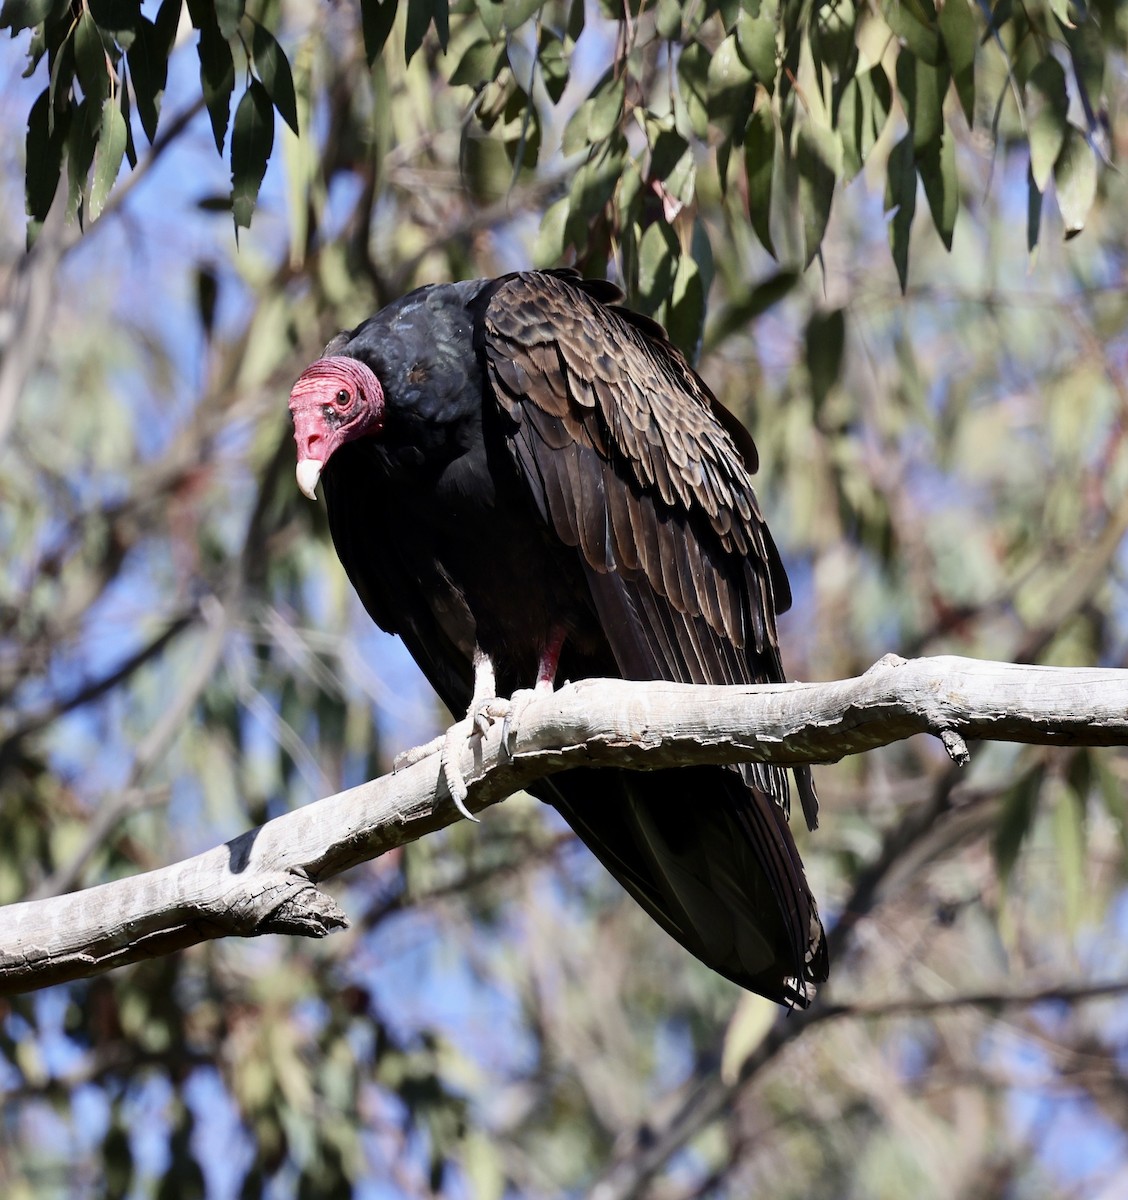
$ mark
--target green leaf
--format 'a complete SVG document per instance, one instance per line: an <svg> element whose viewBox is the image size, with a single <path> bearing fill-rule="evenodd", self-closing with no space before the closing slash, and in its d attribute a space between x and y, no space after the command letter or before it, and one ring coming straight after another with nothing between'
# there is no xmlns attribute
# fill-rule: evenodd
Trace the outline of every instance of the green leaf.
<svg viewBox="0 0 1128 1200"><path fill-rule="evenodd" d="M1096 155L1081 132L1070 124L1062 148L1054 167L1055 188L1067 240L1077 235L1083 229L1096 196L1098 175Z"/></svg>
<svg viewBox="0 0 1128 1200"><path fill-rule="evenodd" d="M202 92L209 115L217 150L222 153L230 116L230 104L235 82L233 57L230 45L220 32L218 25L214 22L204 24L200 31L198 46Z"/></svg>
<svg viewBox="0 0 1128 1200"><path fill-rule="evenodd" d="M672 121L668 118L661 122L651 119L646 121L646 131L651 153L649 173L652 178L664 181L671 193L684 203L688 203L692 198L695 167L693 154L688 142L673 128Z"/></svg>
<svg viewBox="0 0 1128 1200"><path fill-rule="evenodd" d="M709 60L706 77L708 86L710 111L726 109L734 97L740 96L754 81L756 75L740 53L735 35L729 35L716 49Z"/></svg>
<svg viewBox="0 0 1128 1200"><path fill-rule="evenodd" d="M13 36L24 29L30 29L42 23L56 12L62 11L66 6L66 0L5 0L0 10L0 29L11 28Z"/></svg>
<svg viewBox="0 0 1128 1200"><path fill-rule="evenodd" d="M667 40L679 40L682 32L682 5L679 0L658 0L656 11L656 30L659 36Z"/></svg>
<svg viewBox="0 0 1128 1200"><path fill-rule="evenodd" d="M130 91L127 87L121 87L119 91L121 110L125 125L126 137L125 156L131 169L135 169L137 165L137 156L132 129Z"/></svg>
<svg viewBox="0 0 1128 1200"><path fill-rule="evenodd" d="M47 52L46 23L32 30L28 45L27 62L21 76L25 79L30 78L34 75L42 58Z"/></svg>
<svg viewBox="0 0 1128 1200"><path fill-rule="evenodd" d="M1024 774L1014 786L1010 788L1004 797L999 822L994 839L994 853L1000 877L1005 881L1011 874L1022 846L1032 827L1045 775L1044 765L1040 763Z"/></svg>
<svg viewBox="0 0 1128 1200"><path fill-rule="evenodd" d="M541 37L541 42L538 57L545 89L554 104L558 104L568 83L571 57L565 50L564 45L558 37L549 29L543 29Z"/></svg>
<svg viewBox="0 0 1128 1200"><path fill-rule="evenodd" d="M56 54L51 69L49 83L49 92L51 107L48 117L52 129L56 114L70 108L70 91L75 69L74 37L68 37Z"/></svg>
<svg viewBox="0 0 1128 1200"><path fill-rule="evenodd" d="M232 206L236 228L249 227L269 158L273 147L274 129L274 109L265 88L260 82L252 78L236 110L231 142Z"/></svg>
<svg viewBox="0 0 1128 1200"><path fill-rule="evenodd" d="M811 120L805 120L799 129L796 140L795 165L798 180L797 203L802 219L804 238L804 265L809 265L819 251L829 218L836 183L842 169L842 154L840 141L834 131Z"/></svg>
<svg viewBox="0 0 1128 1200"><path fill-rule="evenodd" d="M693 42L683 50L678 60L679 95L683 103L694 134L703 138L707 136L709 127L708 101L709 97L708 75L711 56L705 46L697 42Z"/></svg>
<svg viewBox="0 0 1128 1200"><path fill-rule="evenodd" d="M449 81L453 85L466 85L476 88L487 82L495 80L505 59L505 47L483 38L469 44L451 75Z"/></svg>
<svg viewBox="0 0 1128 1200"><path fill-rule="evenodd" d="M434 25L441 48L445 50L449 39L449 15L448 0L408 0L408 9L405 36L405 56L408 64L421 46L429 28Z"/></svg>
<svg viewBox="0 0 1128 1200"><path fill-rule="evenodd" d="M504 9L500 0L477 0L477 11L488 36L495 42L500 38L504 23Z"/></svg>
<svg viewBox="0 0 1128 1200"><path fill-rule="evenodd" d="M272 34L258 22L253 21L253 53L254 63L260 79L278 113L295 134L299 133L295 91L291 69L286 56Z"/></svg>
<svg viewBox="0 0 1128 1200"><path fill-rule="evenodd" d="M754 16L742 10L735 27L737 42L742 56L754 73L755 77L770 93L774 91L778 68L778 32L776 22L766 15Z"/></svg>
<svg viewBox="0 0 1128 1200"><path fill-rule="evenodd" d="M588 112L587 125L588 140L593 143L601 142L610 136L618 127L622 114L625 95L625 84L623 80L611 80L604 89L592 97L592 105Z"/></svg>
<svg viewBox="0 0 1128 1200"><path fill-rule="evenodd" d="M393 26L396 15L398 0L361 0L361 20L366 59L370 67L380 55Z"/></svg>
<svg viewBox="0 0 1128 1200"><path fill-rule="evenodd" d="M1039 191L1045 191L1066 137L1068 104L1065 73L1061 65L1051 54L1037 63L1026 80L1026 111L1030 150L1030 167L1034 182Z"/></svg>
<svg viewBox="0 0 1128 1200"><path fill-rule="evenodd" d="M29 237L33 238L49 211L58 187L69 118L69 110L64 119L55 121L53 130L49 130L50 91L45 88L30 109L26 139L26 209L29 220Z"/></svg>
<svg viewBox="0 0 1128 1200"><path fill-rule="evenodd" d="M670 294L681 249L673 230L662 221L653 221L645 230L639 242L638 251L638 301L643 311L650 315L657 314L662 304Z"/></svg>
<svg viewBox="0 0 1128 1200"><path fill-rule="evenodd" d="M952 77L961 106L969 126L973 124L975 101L974 62L978 38L976 24L971 5L965 0L946 0L938 16L938 26L951 70Z"/></svg>
<svg viewBox="0 0 1128 1200"><path fill-rule="evenodd" d="M231 40L237 35L239 23L242 17L245 6L244 0L214 0L214 8L216 20L219 30L225 40Z"/></svg>
<svg viewBox="0 0 1128 1200"><path fill-rule="evenodd" d="M749 217L753 230L768 253L776 257L770 230L773 167L777 137L777 130L772 110L766 105L753 113L745 132L745 155Z"/></svg>
<svg viewBox="0 0 1128 1200"><path fill-rule="evenodd" d="M512 165L518 169L530 169L535 168L539 154L541 139L540 121L535 109L526 100L525 111L516 134L507 136L504 141L505 151Z"/></svg>
<svg viewBox="0 0 1128 1200"><path fill-rule="evenodd" d="M109 97L102 103L101 128L94 157L94 173L88 201L90 219L97 219L101 214L120 169L127 142L127 129L124 116L114 97Z"/></svg>
<svg viewBox="0 0 1128 1200"><path fill-rule="evenodd" d="M74 36L76 72L85 98L92 108L100 110L103 102L109 95L111 85L109 64L100 32L88 8L84 8L76 27Z"/></svg>
<svg viewBox="0 0 1128 1200"><path fill-rule="evenodd" d="M565 128L562 140L562 150L565 155L574 154L588 145L588 126L591 112L595 101L589 98L580 104L569 120Z"/></svg>
<svg viewBox="0 0 1128 1200"><path fill-rule="evenodd" d="M159 39L158 50L166 61L172 50L176 37L183 7L183 0L162 0L154 21L155 28Z"/></svg>
<svg viewBox="0 0 1128 1200"><path fill-rule="evenodd" d="M911 52L911 56L926 64L937 65L942 61L943 53L937 21L930 0L883 0L882 13L886 22L897 37L902 39Z"/></svg>
<svg viewBox="0 0 1128 1200"><path fill-rule="evenodd" d="M881 136L891 115L893 94L892 86L883 67L877 65L867 74L873 90L872 125L873 136L875 140Z"/></svg>
<svg viewBox="0 0 1128 1200"><path fill-rule="evenodd" d="M570 207L566 227L565 243L585 249L589 224L592 219L602 215L614 194L623 173L624 150L620 147L611 152L589 160L576 172L570 191Z"/></svg>
<svg viewBox="0 0 1128 1200"><path fill-rule="evenodd" d="M515 32L543 7L545 0L503 0L502 6L504 28L511 33Z"/></svg>
<svg viewBox="0 0 1128 1200"><path fill-rule="evenodd" d="M806 363L810 380L812 396L816 410L822 407L830 391L840 376L845 348L845 315L843 309L838 308L828 311L815 311L809 320L806 333Z"/></svg>
<svg viewBox="0 0 1128 1200"><path fill-rule="evenodd" d="M150 143L155 139L160 109L167 80L168 48L163 44L162 33L154 23L142 16L137 32L137 36L127 52L127 63L136 98L138 115L143 129Z"/></svg>
<svg viewBox="0 0 1128 1200"><path fill-rule="evenodd" d="M553 203L546 211L542 219L534 247L533 260L536 265L545 268L555 266L563 256L565 231L570 205L570 198L566 196Z"/></svg>
<svg viewBox="0 0 1128 1200"><path fill-rule="evenodd" d="M955 140L951 129L945 128L939 145L933 144L924 149L918 156L917 166L936 229L947 250L951 250L954 228L959 206L959 194L955 155Z"/></svg>
<svg viewBox="0 0 1128 1200"><path fill-rule="evenodd" d="M92 109L88 101L84 100L75 110L68 132L67 148L69 192L67 210L68 217L81 216L81 205L95 151L98 131L97 122L101 111Z"/></svg>
<svg viewBox="0 0 1128 1200"><path fill-rule="evenodd" d="M905 106L906 115L913 138L913 146L918 153L929 146L938 146L944 129L943 104L950 80L949 69L946 63L938 68L916 60L909 54L901 53L897 61L897 85Z"/></svg>
<svg viewBox="0 0 1128 1200"><path fill-rule="evenodd" d="M1043 202L1043 193L1037 186L1032 174L1028 170L1027 244L1028 253L1033 255L1038 243Z"/></svg>
<svg viewBox="0 0 1128 1200"><path fill-rule="evenodd" d="M1097 111L1101 108L1105 89L1106 52L1102 32L1097 20L1090 16L1063 30L1074 68L1074 78L1085 115L1088 129L1092 133L1098 123Z"/></svg>
<svg viewBox="0 0 1128 1200"><path fill-rule="evenodd" d="M865 129L866 105L863 90L868 87L872 104L872 88L865 74L850 79L840 95L835 124L842 144L843 162L843 181L847 183L857 176L864 162L863 144Z"/></svg>
<svg viewBox="0 0 1128 1200"><path fill-rule="evenodd" d="M679 347L691 362L695 361L699 350L705 315L705 286L700 266L693 254L685 254L678 259L665 322L668 336L673 344Z"/></svg>
<svg viewBox="0 0 1128 1200"><path fill-rule="evenodd" d="M902 291L906 288L911 225L915 211L917 179L911 132L891 150L888 163L884 211L894 214L889 224L889 236L892 253Z"/></svg>

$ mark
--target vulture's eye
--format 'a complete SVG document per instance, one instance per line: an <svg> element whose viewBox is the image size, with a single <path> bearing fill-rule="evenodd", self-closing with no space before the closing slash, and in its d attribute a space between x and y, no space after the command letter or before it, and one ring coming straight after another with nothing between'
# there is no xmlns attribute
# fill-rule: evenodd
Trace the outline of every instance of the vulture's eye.
<svg viewBox="0 0 1128 1200"><path fill-rule="evenodd" d="M350 400L350 396L348 391L344 389L340 389L336 395L336 403L342 407L347 406Z"/></svg>

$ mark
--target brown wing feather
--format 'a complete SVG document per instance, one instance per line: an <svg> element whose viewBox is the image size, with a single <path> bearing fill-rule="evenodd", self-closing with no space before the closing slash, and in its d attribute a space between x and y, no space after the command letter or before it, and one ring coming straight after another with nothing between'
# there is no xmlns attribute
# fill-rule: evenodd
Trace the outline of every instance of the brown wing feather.
<svg viewBox="0 0 1128 1200"><path fill-rule="evenodd" d="M779 681L783 677L775 631L775 615L789 598L784 571L750 483L754 451L746 432L739 447L729 429L736 421L717 422L720 406L675 348L627 318L626 312L597 302L575 279L550 272L512 276L493 295L485 315L487 369L500 404L516 422L524 469L534 460L543 473L553 451L562 452L578 465L554 468L560 483L576 484L581 463L586 487L597 485L598 503L586 502L582 492L569 495L567 527L557 529L565 540L584 549L605 546L625 572L641 571L652 588L684 615L703 616L715 636L744 650L743 682ZM602 551L587 563L596 570L606 569ZM564 519L549 498L554 524ZM605 299L610 285L598 284L598 295Z"/></svg>
<svg viewBox="0 0 1128 1200"><path fill-rule="evenodd" d="M563 272L510 276L493 293L483 317L483 361L498 402L516 425L510 441L517 464L558 536L580 552L608 641L624 676L718 683L769 682L783 680L774 616L791 602L785 574L751 485L756 451L749 435L719 404L654 322L606 305L619 297L609 284L587 284ZM765 876L786 916L794 962L809 964L814 979L824 967L821 928L785 818L789 801L785 771L756 763L740 770L750 800L735 817L744 825ZM805 816L813 828L818 808L808 772L797 773ZM683 879L679 904L694 891ZM640 811L638 821L644 837L647 819Z"/></svg>

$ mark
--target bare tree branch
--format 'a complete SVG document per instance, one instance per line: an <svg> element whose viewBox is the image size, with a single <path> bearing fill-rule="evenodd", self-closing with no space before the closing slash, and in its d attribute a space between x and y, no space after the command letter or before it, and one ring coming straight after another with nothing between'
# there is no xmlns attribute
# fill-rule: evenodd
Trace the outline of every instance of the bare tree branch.
<svg viewBox="0 0 1128 1200"><path fill-rule="evenodd" d="M577 765L637 768L758 760L784 764L830 761L925 731L941 735L954 760L965 758L964 737L1048 744L1128 745L1128 671L1020 666L951 657L905 661L890 654L859 678L820 684L800 683L746 687L698 687L663 682L581 681L527 704L510 758L502 752L500 728L466 742L462 764L473 810L481 810L542 777ZM67 895L13 905L3 910L4 945L0 953L0 994L22 991L84 976L213 938L277 932L319 937L346 924L345 914L315 884L457 820L436 752L406 769L286 814L221 846L175 865Z"/></svg>

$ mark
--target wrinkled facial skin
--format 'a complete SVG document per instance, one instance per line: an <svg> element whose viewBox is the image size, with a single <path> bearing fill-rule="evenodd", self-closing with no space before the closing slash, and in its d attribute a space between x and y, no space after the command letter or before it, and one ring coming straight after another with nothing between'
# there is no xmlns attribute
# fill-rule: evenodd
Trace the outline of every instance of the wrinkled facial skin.
<svg viewBox="0 0 1128 1200"><path fill-rule="evenodd" d="M373 372L358 360L344 356L332 356L317 360L304 370L291 391L289 405L293 420L298 462L296 472L299 489L310 499L315 499L316 487L322 471L334 452L342 445L358 437L378 434L383 429L385 402L382 386Z"/></svg>

